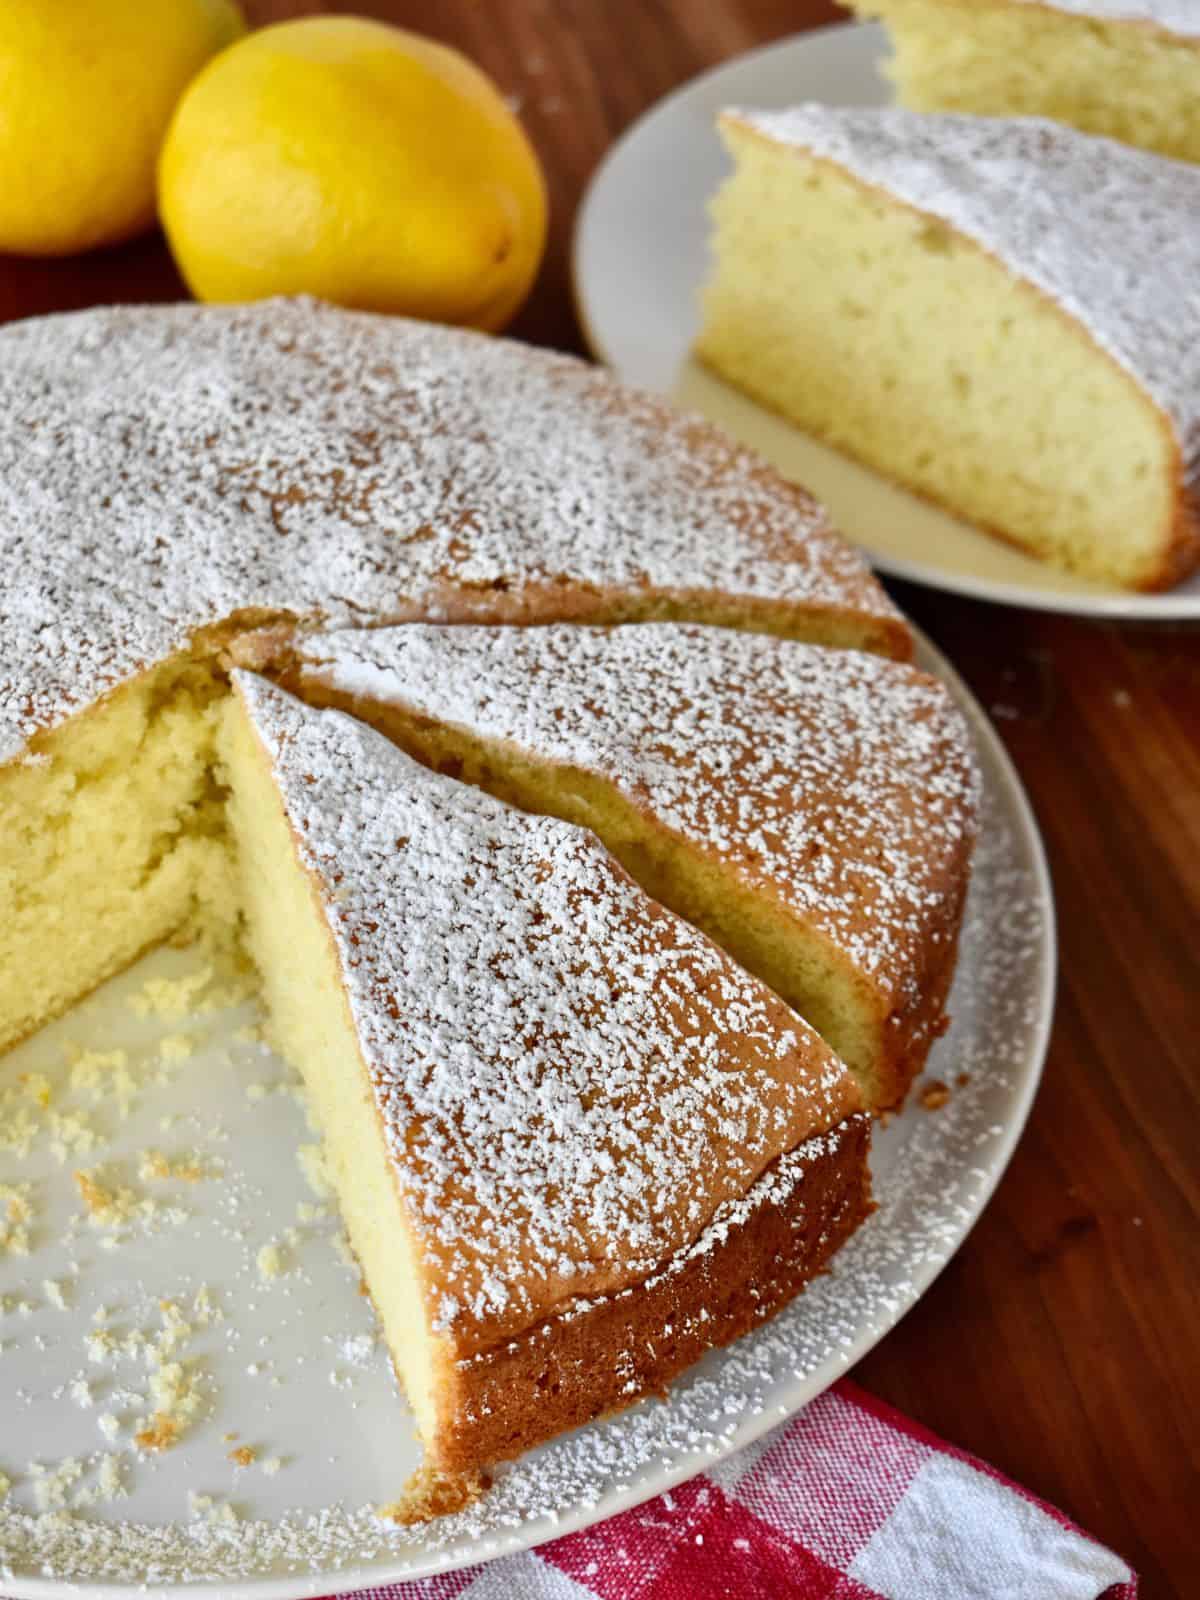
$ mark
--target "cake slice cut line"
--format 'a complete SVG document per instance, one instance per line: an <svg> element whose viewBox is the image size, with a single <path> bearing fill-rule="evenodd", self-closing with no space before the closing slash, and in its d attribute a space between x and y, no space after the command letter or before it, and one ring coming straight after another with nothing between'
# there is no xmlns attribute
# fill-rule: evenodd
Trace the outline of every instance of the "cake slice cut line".
<svg viewBox="0 0 1200 1600"><path fill-rule="evenodd" d="M418 765L376 732L336 711L315 711L252 674L236 673L220 736L248 928L279 1047L303 1072L322 1126L341 1204L435 1469L475 1470L599 1411L630 1403L713 1343L752 1323L799 1286L865 1213L865 1119L851 1075L802 1021L705 938L640 891L590 832L552 818L534 817ZM642 1317L654 1360L630 1357L620 1383L596 1377L571 1353L591 1326L618 1327ZM728 1275L710 1306L689 1303L682 1285L709 1277L715 1255ZM536 1375L557 1386L539 1423Z"/></svg>
<svg viewBox="0 0 1200 1600"><path fill-rule="evenodd" d="M477 629L413 625L391 630L346 630L300 640L284 679L314 703L334 704L371 723L421 760L526 808L591 827L651 895L699 926L805 1015L857 1073L869 1103L881 1109L899 1102L941 1027L974 836L977 782L967 729L942 685L915 669L865 656L690 625L653 624L631 629Z"/></svg>

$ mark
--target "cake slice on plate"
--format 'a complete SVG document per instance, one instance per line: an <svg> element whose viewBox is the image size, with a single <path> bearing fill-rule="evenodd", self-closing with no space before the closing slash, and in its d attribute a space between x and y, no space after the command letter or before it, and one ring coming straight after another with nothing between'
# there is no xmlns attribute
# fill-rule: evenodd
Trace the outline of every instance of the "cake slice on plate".
<svg viewBox="0 0 1200 1600"><path fill-rule="evenodd" d="M716 271L704 294L698 356L718 373L800 426L1036 556L1105 583L1146 590L1166 588L1194 569L1200 554L1200 169L1051 123L807 105L783 112L726 112L720 125L737 167L714 201Z"/></svg>
<svg viewBox="0 0 1200 1600"><path fill-rule="evenodd" d="M885 21L896 53L885 69L904 105L922 111L958 111L996 115L1043 115L1170 156L1200 162L1200 9L1195 0L849 0L858 15Z"/></svg>
<svg viewBox="0 0 1200 1600"><path fill-rule="evenodd" d="M306 698L345 708L373 723L421 759L531 810L556 814L592 828L653 895L701 927L805 1016L856 1072L868 1103L877 1108L898 1104L943 1024L975 830L975 773L968 728L943 685L913 667L869 656L699 625L663 623L635 627L527 629L422 626L333 632L298 641L295 680Z"/></svg>
<svg viewBox="0 0 1200 1600"><path fill-rule="evenodd" d="M220 736L247 928L278 1046L302 1073L320 1123L341 1211L426 1446L428 1471L397 1516L445 1509L470 1491L480 1470L584 1421L660 1390L687 1365L771 1315L820 1270L868 1212L868 1119L850 1074L805 1024L704 936L652 901L584 828L526 813L420 766L378 733L337 712L311 709L254 674L236 673Z"/></svg>

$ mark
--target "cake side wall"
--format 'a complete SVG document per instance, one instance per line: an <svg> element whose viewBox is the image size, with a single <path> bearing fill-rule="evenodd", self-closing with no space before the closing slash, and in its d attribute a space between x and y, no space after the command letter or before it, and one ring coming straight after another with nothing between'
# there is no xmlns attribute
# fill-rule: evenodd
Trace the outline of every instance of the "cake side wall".
<svg viewBox="0 0 1200 1600"><path fill-rule="evenodd" d="M433 1463L443 1471L471 1472L486 1464L512 1458L566 1430L664 1393L668 1384L709 1350L732 1342L783 1308L819 1273L871 1210L868 1159L871 1123L866 1114L855 1114L826 1137L827 1150L806 1166L803 1176L780 1201L765 1197L744 1220L730 1225L707 1249L686 1253L681 1265L618 1295L581 1305L457 1366L458 1415L446 1418ZM775 1164L756 1185L759 1194L769 1194Z"/></svg>

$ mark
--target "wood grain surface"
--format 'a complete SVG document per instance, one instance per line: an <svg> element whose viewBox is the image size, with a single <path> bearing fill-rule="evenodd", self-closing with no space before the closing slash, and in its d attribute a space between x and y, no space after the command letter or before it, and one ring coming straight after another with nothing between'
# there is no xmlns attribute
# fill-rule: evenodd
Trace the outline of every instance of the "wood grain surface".
<svg viewBox="0 0 1200 1600"><path fill-rule="evenodd" d="M1200 630L1168 626L1119 627L978 604L909 586L894 586L900 602L954 660L993 717L1027 785L1048 846L1059 906L1062 966L1056 1026L1043 1088L1009 1172L969 1240L926 1297L856 1370L861 1383L1065 1510L1138 1567L1146 1600L1200 1595L1200 684ZM514 96L548 173L553 209L551 248L533 296L511 332L538 343L581 349L566 272L574 211L589 176L612 140L651 103L702 69L758 44L838 18L837 7L811 0L356 0L351 7L252 0L246 8L257 24L320 9L376 14L461 46ZM184 291L157 235L117 250L59 263L0 260L0 318L100 302L178 298Z"/></svg>

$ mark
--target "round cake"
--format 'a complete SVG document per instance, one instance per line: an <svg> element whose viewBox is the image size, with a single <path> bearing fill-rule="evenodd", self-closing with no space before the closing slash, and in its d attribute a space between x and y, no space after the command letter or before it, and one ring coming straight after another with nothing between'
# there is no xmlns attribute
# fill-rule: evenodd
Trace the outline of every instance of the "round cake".
<svg viewBox="0 0 1200 1600"><path fill-rule="evenodd" d="M396 1516L428 1515L475 1492L489 1463L656 1391L713 1345L735 1338L795 1296L869 1213L869 1110L898 1101L942 1024L974 834L975 780L968 733L943 686L911 668L907 625L814 501L722 435L580 362L483 336L297 302L102 310L14 325L0 335L0 553L6 575L6 647L0 671L0 1048L26 1036L161 940L201 937L255 960L276 1044L302 1073L320 1119L342 1214L421 1429L429 1469ZM341 710L310 670L336 645L350 663L369 658L376 629L426 728L459 729L471 675L491 676L516 724L486 730L562 765L586 745L661 840L642 849L614 806L563 803L548 782L509 791L434 740L411 740L351 683ZM683 893L690 866L667 871L670 827L689 788L698 808L687 840L762 899L786 887L779 924L804 978L787 988L761 947L773 937L764 913L743 941ZM852 991L860 1050L830 1037ZM606 718L626 744L591 740ZM752 760L759 723L771 759Z"/></svg>

